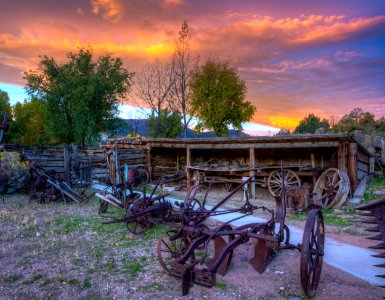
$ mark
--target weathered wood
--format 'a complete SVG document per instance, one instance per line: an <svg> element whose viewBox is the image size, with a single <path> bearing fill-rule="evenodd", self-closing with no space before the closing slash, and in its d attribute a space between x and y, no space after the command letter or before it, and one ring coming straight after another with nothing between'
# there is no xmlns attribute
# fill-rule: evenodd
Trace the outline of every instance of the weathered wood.
<svg viewBox="0 0 385 300"><path fill-rule="evenodd" d="M338 154L338 169L342 171L347 172L347 145L346 141L342 141L339 143Z"/></svg>
<svg viewBox="0 0 385 300"><path fill-rule="evenodd" d="M385 138L383 137L381 141L381 161L382 165L385 165Z"/></svg>
<svg viewBox="0 0 385 300"><path fill-rule="evenodd" d="M190 188L191 184L191 169L189 168L191 165L191 150L188 146L186 149L186 172L187 188Z"/></svg>
<svg viewBox="0 0 385 300"><path fill-rule="evenodd" d="M315 156L313 152L311 154L311 162L312 168L315 168L316 163L315 162Z"/></svg>
<svg viewBox="0 0 385 300"><path fill-rule="evenodd" d="M349 177L350 183L352 190L355 190L357 186L357 174L358 170L357 165L357 154L358 148L357 143L349 143L348 148L348 172L347 172Z"/></svg>
<svg viewBox="0 0 385 300"><path fill-rule="evenodd" d="M375 159L374 157L370 157L369 162L369 174L373 174L374 172L375 163Z"/></svg>
<svg viewBox="0 0 385 300"><path fill-rule="evenodd" d="M369 172L369 165L361 163L362 162L357 162L357 169L366 173L367 175Z"/></svg>
<svg viewBox="0 0 385 300"><path fill-rule="evenodd" d="M68 147L64 147L63 151L64 161L63 163L64 167L65 179L68 183L70 180L71 175L70 162L70 156Z"/></svg>
<svg viewBox="0 0 385 300"><path fill-rule="evenodd" d="M252 170L250 172L250 176L253 177L254 177L255 173L256 162L255 157L255 149L252 147L250 147L249 150L249 166ZM251 182L251 196L253 200L257 197L256 196L255 182Z"/></svg>

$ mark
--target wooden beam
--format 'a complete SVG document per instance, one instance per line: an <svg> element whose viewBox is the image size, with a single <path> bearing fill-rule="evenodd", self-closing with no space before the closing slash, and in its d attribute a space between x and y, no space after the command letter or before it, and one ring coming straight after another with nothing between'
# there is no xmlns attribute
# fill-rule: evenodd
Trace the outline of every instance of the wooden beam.
<svg viewBox="0 0 385 300"><path fill-rule="evenodd" d="M311 162L312 168L315 168L316 167L315 160L315 156L313 152L311 154Z"/></svg>
<svg viewBox="0 0 385 300"><path fill-rule="evenodd" d="M163 143L149 142L148 145L152 147L167 148L185 148L189 147L191 149L248 149L252 147L256 149L289 149L312 148L336 148L340 145L338 141L309 142L299 142L270 143L263 143L251 144L247 143L231 144L226 144L210 143L210 140L205 143L199 144ZM125 145L118 145L119 148L125 148Z"/></svg>
<svg viewBox="0 0 385 300"><path fill-rule="evenodd" d="M385 138L383 137L381 141L381 161L384 166L385 164Z"/></svg>
<svg viewBox="0 0 385 300"><path fill-rule="evenodd" d="M188 146L186 149L186 175L187 185L187 189L189 189L191 185L191 169L189 168L191 165L191 150Z"/></svg>
<svg viewBox="0 0 385 300"><path fill-rule="evenodd" d="M151 182L152 178L152 166L151 147L148 147L147 150L147 159L146 166L149 173L150 179Z"/></svg>
<svg viewBox="0 0 385 300"><path fill-rule="evenodd" d="M249 150L249 161L250 175L248 176L253 177L255 174L255 170L254 170L256 166L255 155L255 149L252 147L250 147ZM251 196L254 201L256 197L256 187L255 182L251 182Z"/></svg>
<svg viewBox="0 0 385 300"><path fill-rule="evenodd" d="M369 175L374 173L375 159L374 157L370 157L369 162Z"/></svg>
<svg viewBox="0 0 385 300"><path fill-rule="evenodd" d="M63 164L64 166L64 170L65 178L66 182L71 182L71 177L70 156L68 147L65 146L63 150L64 151L63 156L64 156L64 160Z"/></svg>
<svg viewBox="0 0 385 300"><path fill-rule="evenodd" d="M358 172L357 157L358 147L357 143L349 143L348 148L348 173L347 171L350 180L350 184L352 188L353 191L355 191L357 186Z"/></svg>
<svg viewBox="0 0 385 300"><path fill-rule="evenodd" d="M342 171L347 172L347 144L345 141L341 141L340 145L339 143L338 156L338 169Z"/></svg>

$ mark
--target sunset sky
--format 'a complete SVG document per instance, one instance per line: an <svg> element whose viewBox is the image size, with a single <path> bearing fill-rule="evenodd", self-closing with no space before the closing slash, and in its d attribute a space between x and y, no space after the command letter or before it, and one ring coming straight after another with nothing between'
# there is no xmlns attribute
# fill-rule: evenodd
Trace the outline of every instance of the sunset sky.
<svg viewBox="0 0 385 300"><path fill-rule="evenodd" d="M211 0L148 0L108 0L60 1L0 0L0 90L5 87L24 86L23 71L36 67L39 60L39 55L46 54L60 61L65 60L65 53L92 44L96 56L109 52L124 59L125 67L132 71L140 71L146 63L158 58L162 60L168 59L175 49L175 43L182 21L187 19L192 35L192 51L203 62L209 54L238 67L240 77L248 83L247 99L258 108L252 122L279 127L284 126L292 128L310 112L322 117L341 116L358 106L378 117L385 116L385 0L314 1L302 0L249 1Z"/></svg>

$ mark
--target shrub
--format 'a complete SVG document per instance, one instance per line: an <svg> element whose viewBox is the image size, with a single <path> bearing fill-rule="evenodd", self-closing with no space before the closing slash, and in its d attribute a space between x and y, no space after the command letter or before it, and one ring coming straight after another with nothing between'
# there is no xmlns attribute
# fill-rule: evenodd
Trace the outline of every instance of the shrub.
<svg viewBox="0 0 385 300"><path fill-rule="evenodd" d="M20 153L14 152L2 152L0 155L0 177L4 184L8 185L8 192L12 192L20 189L24 187L28 183L30 176L29 167L29 163L26 161L21 161Z"/></svg>

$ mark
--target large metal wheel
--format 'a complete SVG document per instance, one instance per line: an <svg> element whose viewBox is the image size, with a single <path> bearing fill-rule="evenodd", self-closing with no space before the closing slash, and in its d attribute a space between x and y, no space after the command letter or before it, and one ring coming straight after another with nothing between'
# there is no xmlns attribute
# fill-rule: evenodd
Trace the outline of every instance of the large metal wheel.
<svg viewBox="0 0 385 300"><path fill-rule="evenodd" d="M305 294L310 297L314 295L318 287L321 273L324 253L324 249L325 233L323 216L321 210L317 209L310 210L310 212L304 228L304 233L301 246L301 262L300 266L301 282L302 288Z"/></svg>
<svg viewBox="0 0 385 300"><path fill-rule="evenodd" d="M170 263L175 261L182 256L185 251L188 247L188 243L181 237L175 240L171 241L170 238L178 233L178 231L174 229L166 231L158 240L157 245L157 252L158 260L160 264L166 272L171 273L170 267Z"/></svg>
<svg viewBox="0 0 385 300"><path fill-rule="evenodd" d="M278 169L271 172L268 178L268 188L271 195L276 196L281 196L282 186L282 173L280 169ZM299 176L293 171L289 169L287 169L283 171L285 175L284 178L285 187L286 189L293 186L301 186L301 182Z"/></svg>
<svg viewBox="0 0 385 300"><path fill-rule="evenodd" d="M330 168L323 172L317 181L314 188L314 198L315 203L321 205L322 209L337 208L341 207L345 202L348 196L350 189L350 182L347 174L344 172L335 168Z"/></svg>

